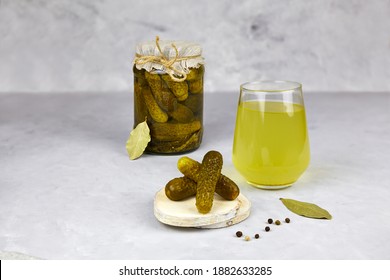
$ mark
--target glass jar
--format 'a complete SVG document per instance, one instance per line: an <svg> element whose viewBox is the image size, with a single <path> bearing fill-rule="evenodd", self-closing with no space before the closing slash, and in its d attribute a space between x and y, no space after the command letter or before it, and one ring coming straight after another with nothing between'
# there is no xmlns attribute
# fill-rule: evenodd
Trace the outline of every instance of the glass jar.
<svg viewBox="0 0 390 280"><path fill-rule="evenodd" d="M198 148L201 143L203 131L203 90L204 62L199 44L181 41L160 41L157 36L156 41L143 43L137 46L133 69L134 75L134 126L146 120L151 132L151 139L145 151L152 153L168 154L189 152Z"/></svg>

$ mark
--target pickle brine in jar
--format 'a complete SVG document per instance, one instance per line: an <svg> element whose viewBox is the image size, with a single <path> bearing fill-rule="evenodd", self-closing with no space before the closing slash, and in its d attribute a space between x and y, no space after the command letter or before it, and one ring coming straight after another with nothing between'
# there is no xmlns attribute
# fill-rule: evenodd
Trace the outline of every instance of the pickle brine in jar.
<svg viewBox="0 0 390 280"><path fill-rule="evenodd" d="M201 47L196 43L184 41L160 41L157 36L156 41L147 42L137 45L133 68L134 76L134 126L146 120L151 132L151 139L145 151L152 153L167 154L188 152L196 149L201 145L203 130L203 90L204 60L201 55L202 51Z"/></svg>

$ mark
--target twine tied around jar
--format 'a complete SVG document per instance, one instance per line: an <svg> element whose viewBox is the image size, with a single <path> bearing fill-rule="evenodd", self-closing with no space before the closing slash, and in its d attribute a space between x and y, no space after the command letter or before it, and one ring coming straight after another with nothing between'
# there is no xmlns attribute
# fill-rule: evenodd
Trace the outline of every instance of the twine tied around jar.
<svg viewBox="0 0 390 280"><path fill-rule="evenodd" d="M187 74L183 71L178 69L173 66L175 62L196 58L201 56L200 55L179 57L179 52L175 44L173 42L171 45L175 51L175 58L170 59L164 55L160 47L159 40L159 36L156 36L156 46L160 54L159 56L153 55L141 55L137 53L133 63L136 65L142 66L147 63L156 63L161 65L165 67L167 73L171 78L173 80L177 82L181 82L187 79Z"/></svg>

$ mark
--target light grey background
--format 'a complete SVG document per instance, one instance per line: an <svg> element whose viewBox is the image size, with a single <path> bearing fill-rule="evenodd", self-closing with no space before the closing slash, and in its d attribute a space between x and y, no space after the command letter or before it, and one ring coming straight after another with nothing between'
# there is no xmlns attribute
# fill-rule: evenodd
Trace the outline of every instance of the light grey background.
<svg viewBox="0 0 390 280"><path fill-rule="evenodd" d="M0 92L67 92L126 91L132 89L132 75L131 66L135 46L139 41L153 40L157 34L163 39L194 40L202 45L207 63L205 88L207 92L236 91L242 82L258 79L283 79L303 82L305 91L390 91L390 0L348 0L276 1L272 0L216 1L149 0L145 1L110 0L0 0Z"/></svg>

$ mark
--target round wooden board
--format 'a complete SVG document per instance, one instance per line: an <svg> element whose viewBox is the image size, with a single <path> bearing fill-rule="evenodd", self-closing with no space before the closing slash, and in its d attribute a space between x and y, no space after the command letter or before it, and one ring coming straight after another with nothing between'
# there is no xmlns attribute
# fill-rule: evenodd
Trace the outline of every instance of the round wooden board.
<svg viewBox="0 0 390 280"><path fill-rule="evenodd" d="M215 193L212 210L206 214L199 214L195 205L195 196L181 201L171 201L165 194L165 190L164 188L156 193L154 201L154 216L162 223L174 226L183 227L212 228L220 228L230 226L238 223L246 219L250 215L251 202L241 193L235 200L231 201L226 200Z"/></svg>

